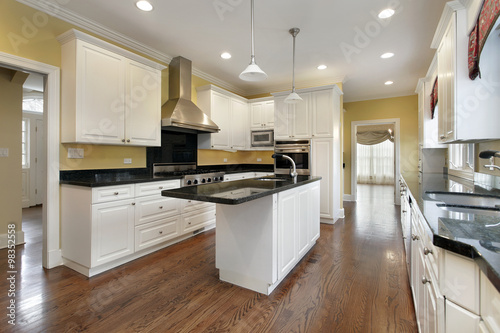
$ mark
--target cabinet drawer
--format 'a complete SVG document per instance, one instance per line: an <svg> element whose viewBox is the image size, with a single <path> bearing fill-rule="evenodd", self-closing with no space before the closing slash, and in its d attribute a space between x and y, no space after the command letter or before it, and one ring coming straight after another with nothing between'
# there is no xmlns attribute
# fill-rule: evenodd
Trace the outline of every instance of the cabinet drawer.
<svg viewBox="0 0 500 333"><path fill-rule="evenodd" d="M153 195L148 197L141 197L136 199L135 218L135 226L140 225L148 222L152 222L167 217L176 215L180 215L179 199L157 196Z"/></svg>
<svg viewBox="0 0 500 333"><path fill-rule="evenodd" d="M151 195L155 194L160 195L162 190L178 188L180 187L180 180L170 180L168 181L163 181L143 183L135 184L135 193L136 197Z"/></svg>
<svg viewBox="0 0 500 333"><path fill-rule="evenodd" d="M149 223L138 226L135 229L135 251L137 251L153 246L173 238L179 235L180 217L171 217L163 220Z"/></svg>
<svg viewBox="0 0 500 333"><path fill-rule="evenodd" d="M215 205L214 203L198 201L194 200L185 200L181 199L181 209L182 213L188 213L203 209L215 209Z"/></svg>
<svg viewBox="0 0 500 333"><path fill-rule="evenodd" d="M130 199L134 197L134 184L130 184L128 185L110 186L95 188L92 189L92 203L98 203L114 201L125 199Z"/></svg>
<svg viewBox="0 0 500 333"><path fill-rule="evenodd" d="M182 216L184 220L183 227L183 233L193 231L202 227L209 224L215 223L215 210L211 210L205 211L196 212L192 214Z"/></svg>

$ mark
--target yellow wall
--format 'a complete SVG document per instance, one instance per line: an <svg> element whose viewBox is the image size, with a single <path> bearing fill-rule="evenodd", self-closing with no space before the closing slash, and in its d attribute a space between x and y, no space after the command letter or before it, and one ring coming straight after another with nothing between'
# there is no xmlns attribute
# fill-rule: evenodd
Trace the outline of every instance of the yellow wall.
<svg viewBox="0 0 500 333"><path fill-rule="evenodd" d="M343 137L344 154L343 158L346 166L344 170L344 194L351 194L351 121L358 121L395 118L400 118L400 168L402 172L407 171L418 171L418 102L417 95L410 96L382 99L348 103L344 103L344 108L347 112L344 115Z"/></svg>
<svg viewBox="0 0 500 333"><path fill-rule="evenodd" d="M0 192L0 234L7 234L8 229L7 225L12 223L16 224L16 230L21 230L22 212L22 191L21 186L22 182L21 137L22 115L22 85L27 77L26 74L18 72L16 78L12 80L13 76L16 72L11 70L0 68L0 148L8 148L8 157L0 157L0 182L2 189Z"/></svg>
<svg viewBox="0 0 500 333"><path fill-rule="evenodd" d="M217 165L240 164L273 164L274 162L272 157L273 151L241 151L233 152L218 150L198 150L198 165ZM227 159L226 163L223 159ZM261 159L261 161L257 161L257 159Z"/></svg>

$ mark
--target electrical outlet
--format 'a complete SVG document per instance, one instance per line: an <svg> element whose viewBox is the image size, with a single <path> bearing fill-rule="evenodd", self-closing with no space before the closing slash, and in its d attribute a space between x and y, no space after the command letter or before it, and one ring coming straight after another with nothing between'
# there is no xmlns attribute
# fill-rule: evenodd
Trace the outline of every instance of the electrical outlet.
<svg viewBox="0 0 500 333"><path fill-rule="evenodd" d="M261 162L262 160L262 158L257 158L257 162Z"/></svg>
<svg viewBox="0 0 500 333"><path fill-rule="evenodd" d="M224 158L224 162L227 162L227 158Z"/></svg>
<svg viewBox="0 0 500 333"><path fill-rule="evenodd" d="M9 148L0 148L0 157L8 157L9 155Z"/></svg>
<svg viewBox="0 0 500 333"><path fill-rule="evenodd" d="M83 159L84 157L84 149L82 148L68 148L68 158L71 159Z"/></svg>
<svg viewBox="0 0 500 333"><path fill-rule="evenodd" d="M124 158L124 164L132 164L132 159L130 158Z"/></svg>

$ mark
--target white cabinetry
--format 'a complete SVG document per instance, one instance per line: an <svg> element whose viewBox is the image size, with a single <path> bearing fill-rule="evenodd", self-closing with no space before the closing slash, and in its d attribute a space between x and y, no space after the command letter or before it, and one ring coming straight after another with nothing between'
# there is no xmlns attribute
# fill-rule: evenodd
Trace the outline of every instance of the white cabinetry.
<svg viewBox="0 0 500 333"><path fill-rule="evenodd" d="M209 85L197 88L197 104L220 128L220 133L204 134L198 135L198 145L199 149L226 149L241 150L247 147L246 141L249 133L248 120L248 100L212 85Z"/></svg>
<svg viewBox="0 0 500 333"><path fill-rule="evenodd" d="M87 276L94 275L192 236L194 230L215 225L215 204L210 203L164 197L160 195L162 190L180 187L180 180L169 180L125 185L90 188L81 186L61 185L62 255L64 259L64 264Z"/></svg>
<svg viewBox="0 0 500 333"><path fill-rule="evenodd" d="M274 104L275 106L275 131L274 135L276 140L283 139L292 139L311 138L311 133L310 102L310 93L302 93L301 96L304 100L296 104L288 104L284 103L285 96L275 96Z"/></svg>
<svg viewBox="0 0 500 333"><path fill-rule="evenodd" d="M165 67L108 43L75 30L71 30L57 38L61 42L62 58L61 137L62 143L78 143L147 146L161 146L161 70Z"/></svg>
<svg viewBox="0 0 500 333"><path fill-rule="evenodd" d="M250 128L254 130L265 129L269 129L274 127L274 100L269 100L261 101L261 99L258 101L251 100L249 104L250 108Z"/></svg>
<svg viewBox="0 0 500 333"><path fill-rule="evenodd" d="M311 148L312 158L312 175L323 177L320 181L321 185L320 192L320 214L321 218L332 219L334 218L334 187L339 185L333 182L333 165L334 161L333 156L333 141L330 139L313 139Z"/></svg>
<svg viewBox="0 0 500 333"><path fill-rule="evenodd" d="M494 65L493 68L489 68L488 63L491 58L496 65L498 57L498 51L490 52L483 52L481 56L481 64L485 63L487 70L483 69L483 76L473 81L468 78L468 42L469 36L467 26L467 17L465 8L453 11L447 6L439 26L444 27L444 32L437 48L438 72L438 93L439 137L440 142L453 142L495 139L500 138L500 132L497 125L500 121L500 115L497 110L500 99L500 92L494 88L495 77L498 66Z"/></svg>

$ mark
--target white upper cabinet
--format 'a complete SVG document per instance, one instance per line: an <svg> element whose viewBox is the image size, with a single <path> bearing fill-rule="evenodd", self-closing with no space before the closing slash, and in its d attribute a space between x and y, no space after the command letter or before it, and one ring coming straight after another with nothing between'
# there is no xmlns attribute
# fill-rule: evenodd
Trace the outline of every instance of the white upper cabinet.
<svg viewBox="0 0 500 333"><path fill-rule="evenodd" d="M61 142L66 143L75 143L147 146L161 146L161 70L165 67L108 43L75 30L71 30L58 37L62 52Z"/></svg>
<svg viewBox="0 0 500 333"><path fill-rule="evenodd" d="M247 138L249 133L248 118L248 113L249 107L246 99L231 93L212 85L209 85L197 88L197 103L201 110L207 114L218 126L220 130L218 133L204 134L198 134L198 149L222 149L241 150L247 148Z"/></svg>
<svg viewBox="0 0 500 333"><path fill-rule="evenodd" d="M297 92L303 100L296 104L287 104L283 102L288 93L281 93L273 94L275 97L275 137L277 140L282 139L299 139L319 137L332 138L334 126L334 111L340 109L340 97L342 93L338 86L333 85L316 88L297 90Z"/></svg>
<svg viewBox="0 0 500 333"><path fill-rule="evenodd" d="M437 47L438 75L438 103L439 141L444 143L470 141L500 139L500 132L498 125L500 121L500 114L497 109L500 102L500 90L496 88L500 72L498 65L498 59L500 52L500 42L497 34L490 35L483 49L481 56L480 66L482 75L474 80L470 79L468 73L468 46L469 34L466 10L462 9L454 10L447 4L432 45Z"/></svg>
<svg viewBox="0 0 500 333"><path fill-rule="evenodd" d="M256 102L252 101L250 103L250 128L254 130L265 129L269 129L274 127L274 101L270 100L268 101L260 101Z"/></svg>

